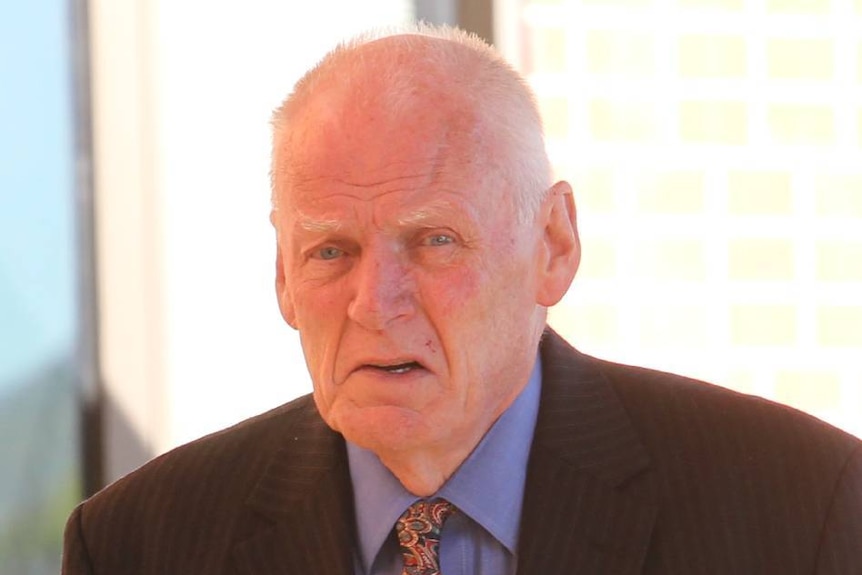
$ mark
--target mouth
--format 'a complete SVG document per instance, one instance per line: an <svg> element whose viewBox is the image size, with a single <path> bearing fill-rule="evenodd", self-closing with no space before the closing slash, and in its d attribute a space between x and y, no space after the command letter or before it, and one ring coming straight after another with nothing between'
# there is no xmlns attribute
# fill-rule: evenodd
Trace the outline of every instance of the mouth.
<svg viewBox="0 0 862 575"><path fill-rule="evenodd" d="M386 373L399 375L422 369L425 369L423 365L415 361L406 362L391 364L366 364L360 367L361 370L372 370L381 371Z"/></svg>

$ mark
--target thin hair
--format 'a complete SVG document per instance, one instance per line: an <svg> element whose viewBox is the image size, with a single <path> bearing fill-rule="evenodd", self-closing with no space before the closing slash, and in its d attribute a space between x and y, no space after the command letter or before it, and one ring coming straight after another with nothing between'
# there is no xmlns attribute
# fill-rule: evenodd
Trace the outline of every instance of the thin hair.
<svg viewBox="0 0 862 575"><path fill-rule="evenodd" d="M541 120L533 93L523 79L497 51L477 36L453 27L419 23L410 25L371 30L339 44L297 82L292 92L272 114L273 143L270 173L272 192L273 210L277 210L278 181L290 183L291 175L290 141L293 123L321 91L329 88L333 81L348 90L356 104L384 99L388 111L410 110L416 105L417 83L415 74L405 73L405 69L442 71L457 80L458 89L451 96L463 101L477 117L477 124L492 135L494 153L488 158L512 195L519 222L531 222L551 184L551 170L545 147ZM378 85L384 86L383 91L365 89L370 64L365 61L362 47L375 41L398 36L398 51L390 61L374 63L373 72ZM430 47L421 38L432 38L447 41Z"/></svg>

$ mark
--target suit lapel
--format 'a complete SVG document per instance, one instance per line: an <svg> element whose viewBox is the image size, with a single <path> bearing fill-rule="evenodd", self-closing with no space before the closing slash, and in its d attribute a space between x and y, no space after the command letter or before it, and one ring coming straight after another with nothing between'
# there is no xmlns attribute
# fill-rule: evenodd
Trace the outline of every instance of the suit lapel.
<svg viewBox="0 0 862 575"><path fill-rule="evenodd" d="M579 354L554 333L549 331L542 343L543 379L542 399L529 463L520 535L518 572L523 574L586 573L632 574L640 572L649 543L657 508L647 473L649 458L614 390L588 358Z"/></svg>
<svg viewBox="0 0 862 575"><path fill-rule="evenodd" d="M350 575L353 571L353 547L355 528L351 483L343 439L327 427L310 403L285 439L285 444L273 457L267 469L252 492L247 502L257 519L250 537L235 546L233 556L240 573L259 575L325 573L335 575Z"/></svg>

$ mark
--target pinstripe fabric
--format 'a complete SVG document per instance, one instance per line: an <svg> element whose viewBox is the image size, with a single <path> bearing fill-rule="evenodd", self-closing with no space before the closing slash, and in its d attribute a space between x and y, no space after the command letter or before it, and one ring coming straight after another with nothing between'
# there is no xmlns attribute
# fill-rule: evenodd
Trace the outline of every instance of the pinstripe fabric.
<svg viewBox="0 0 862 575"><path fill-rule="evenodd" d="M352 496L343 441L323 424L309 398L302 399L161 456L131 475L121 479L77 509L68 523L63 573L136 574L200 574L350 573L353 565L349 547L335 543L354 540Z"/></svg>
<svg viewBox="0 0 862 575"><path fill-rule="evenodd" d="M545 384L525 495L519 573L781 574L862 574L862 457L859 440L792 409L677 376L599 361L579 354L554 335L549 335L542 347Z"/></svg>
<svg viewBox="0 0 862 575"><path fill-rule="evenodd" d="M858 440L791 409L676 376L604 362L577 353L551 331L542 341L543 395L528 472L518 556L520 574L777 574L862 575L862 449ZM352 496L343 440L321 421L308 397L303 398L162 456L87 501L74 512L67 526L64 574L124 574L352 574L353 563L344 541L355 541Z"/></svg>
<svg viewBox="0 0 862 575"><path fill-rule="evenodd" d="M637 437L628 416L602 374L585 361L572 361L572 353L556 335L546 336L542 356L544 378L539 415L529 464L519 547L518 573L566 574L575 573L638 573L648 546L656 514L655 495L637 485L629 489L620 488L631 478L638 476L649 466L649 456Z"/></svg>

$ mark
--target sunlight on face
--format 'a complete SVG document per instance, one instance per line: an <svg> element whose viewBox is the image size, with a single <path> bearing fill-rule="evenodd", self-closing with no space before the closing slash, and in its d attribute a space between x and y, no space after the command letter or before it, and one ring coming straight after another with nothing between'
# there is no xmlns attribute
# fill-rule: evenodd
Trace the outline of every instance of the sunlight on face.
<svg viewBox="0 0 862 575"><path fill-rule="evenodd" d="M535 344L544 324L544 308L536 304L536 263L542 235L538 225L518 225L509 188L488 166L486 147L476 145L477 128L463 109L441 100L397 117L382 110L351 110L341 117L307 115L298 130L313 131L315 138L298 138L312 143L292 152L292 166L281 185L280 209L275 214L281 260L280 304L285 317L299 331L319 411L328 424L354 442L377 452L421 449L446 452L458 445L473 446L526 383L536 352Z"/></svg>

